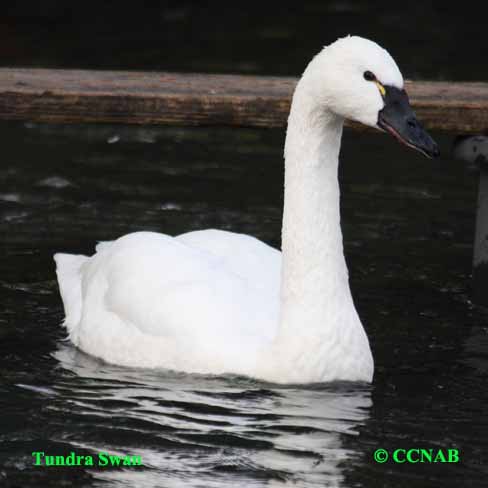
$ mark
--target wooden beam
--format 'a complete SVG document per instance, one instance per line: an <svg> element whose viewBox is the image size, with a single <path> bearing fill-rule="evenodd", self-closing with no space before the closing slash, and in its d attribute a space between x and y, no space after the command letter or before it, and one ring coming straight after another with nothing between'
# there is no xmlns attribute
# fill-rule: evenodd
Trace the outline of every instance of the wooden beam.
<svg viewBox="0 0 488 488"><path fill-rule="evenodd" d="M215 125L257 127L284 127L286 123L292 94L297 80L293 78L228 75L181 74L172 73L33 69L19 69L1 68L0 73L0 120L22 120L59 123L115 123L138 124L193 125ZM488 131L488 83L457 83L420 81L412 82L406 81L406 86L413 106L419 118L427 128L465 133L483 133Z"/></svg>

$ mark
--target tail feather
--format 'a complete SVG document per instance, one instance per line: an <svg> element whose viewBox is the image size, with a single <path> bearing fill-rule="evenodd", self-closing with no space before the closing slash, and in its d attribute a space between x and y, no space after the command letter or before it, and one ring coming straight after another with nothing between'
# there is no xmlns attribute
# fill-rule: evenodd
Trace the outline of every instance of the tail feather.
<svg viewBox="0 0 488 488"><path fill-rule="evenodd" d="M61 296L63 302L65 314L64 323L71 337L74 332L81 319L82 303L81 274L82 266L89 258L86 256L57 253L53 256L56 263L56 270Z"/></svg>

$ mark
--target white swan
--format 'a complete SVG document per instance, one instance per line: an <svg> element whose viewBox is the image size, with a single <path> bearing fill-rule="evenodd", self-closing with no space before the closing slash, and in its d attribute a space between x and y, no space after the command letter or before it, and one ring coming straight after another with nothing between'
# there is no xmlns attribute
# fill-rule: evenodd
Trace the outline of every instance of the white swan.
<svg viewBox="0 0 488 488"><path fill-rule="evenodd" d="M285 149L285 198L282 239L283 254L250 236L215 230L195 231L175 237L149 232L138 232L98 245L92 257L56 254L57 274L66 316L65 321L72 342L85 352L119 365L167 368L186 372L210 374L235 373L270 381L299 383L335 380L372 380L373 362L367 337L356 311L350 292L340 225L339 190L337 174L340 143L344 119L350 119L391 132L398 139L430 156L438 155L437 146L417 122L408 104L400 71L388 53L373 42L359 37L345 37L326 47L310 62L296 88L289 117Z"/></svg>

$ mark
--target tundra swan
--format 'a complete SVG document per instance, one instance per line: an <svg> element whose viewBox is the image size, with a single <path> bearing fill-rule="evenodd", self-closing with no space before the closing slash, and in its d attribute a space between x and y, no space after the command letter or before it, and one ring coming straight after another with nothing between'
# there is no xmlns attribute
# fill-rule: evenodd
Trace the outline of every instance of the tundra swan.
<svg viewBox="0 0 488 488"><path fill-rule="evenodd" d="M71 341L83 351L111 363L135 367L165 368L191 373L216 374L233 373L281 383L301 383L340 380L372 381L374 365L368 339L352 301L343 249L339 206L338 159L344 120L349 119L390 133L400 141L430 157L438 156L438 147L418 122L409 104L401 73L389 53L373 42L356 36L347 36L326 47L309 63L295 89L289 116L285 147L285 193L281 252L250 236L217 230L201 230L173 237L153 232L137 232L98 245L92 257L56 253L57 275L65 311L65 322Z"/></svg>

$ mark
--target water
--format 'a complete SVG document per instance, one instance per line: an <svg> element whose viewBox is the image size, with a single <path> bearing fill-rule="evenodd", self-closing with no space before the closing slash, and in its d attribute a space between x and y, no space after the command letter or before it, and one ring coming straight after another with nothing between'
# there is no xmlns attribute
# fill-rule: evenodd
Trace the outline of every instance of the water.
<svg viewBox="0 0 488 488"><path fill-rule="evenodd" d="M236 377L208 377L109 366L76 350L67 340L60 324L63 315L52 262L53 252L91 253L96 242L141 229L175 234L193 229L216 227L255 235L272 245L279 246L282 198L282 131L131 128L104 126L63 126L2 124L2 165L0 169L0 282L2 305L0 320L0 405L0 478L2 486L197 487L295 487L478 487L486 486L488 435L485 407L488 402L488 312L470 302L470 276L477 175L447 156L433 163L380 134L345 132L341 175L344 239L354 298L370 338L376 365L374 384L331 384L279 386ZM144 467L115 468L33 467L32 451L42 451L54 455L74 453L97 456L100 451L141 456ZM459 449L460 464L376 464L372 457L375 449L417 448ZM451 136L436 134L442 150L448 154Z"/></svg>

